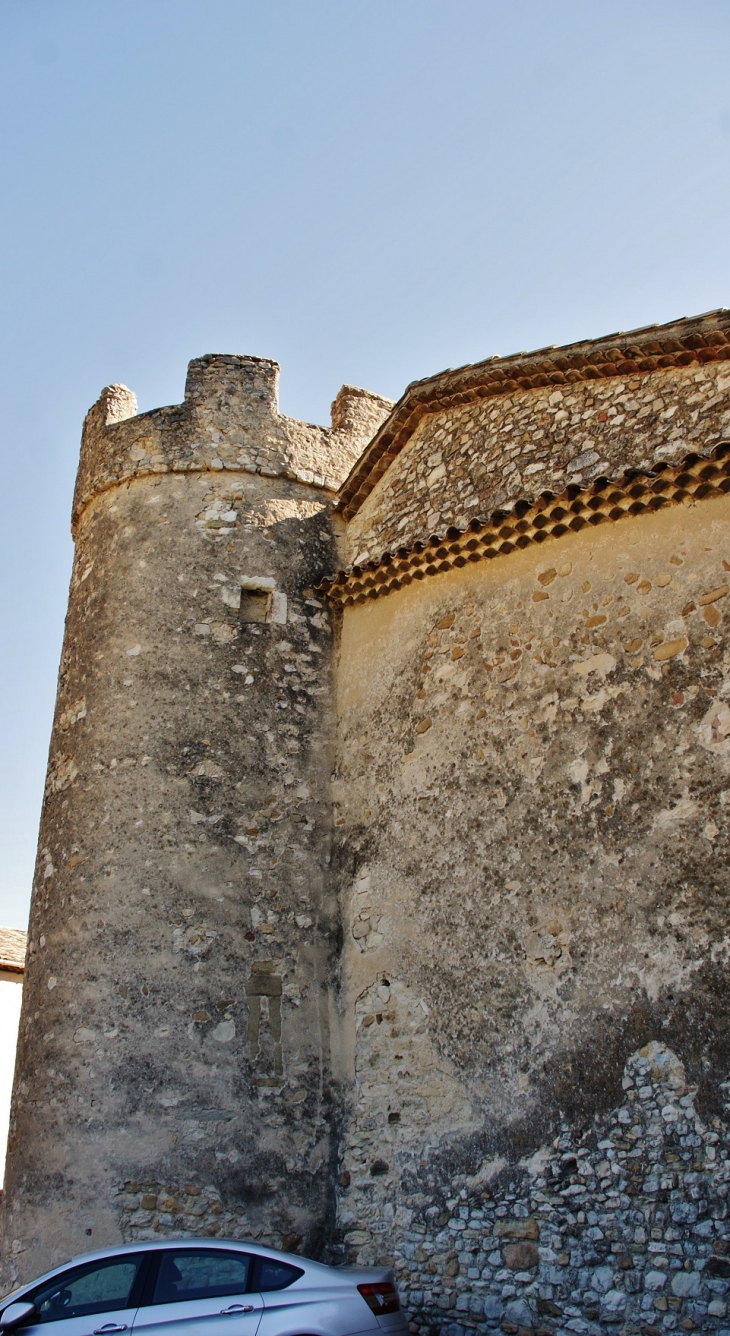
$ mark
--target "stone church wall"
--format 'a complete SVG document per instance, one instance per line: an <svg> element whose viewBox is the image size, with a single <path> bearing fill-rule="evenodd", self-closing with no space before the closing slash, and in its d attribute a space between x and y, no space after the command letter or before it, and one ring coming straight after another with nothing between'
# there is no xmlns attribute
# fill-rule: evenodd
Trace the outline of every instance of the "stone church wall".
<svg viewBox="0 0 730 1336"><path fill-rule="evenodd" d="M706 1263L714 1242L724 1258L726 1173L715 1161L726 1144L723 1085L729 1073L727 805L730 801L730 665L726 633L730 588L730 499L718 498L647 514L435 576L342 612L337 675L338 763L334 789L338 871L344 890L344 950L337 1049L347 1110L340 1178L340 1228L344 1254L361 1261L393 1259L418 1325L506 1323L518 1327L637 1320L721 1324L726 1262ZM676 1115L690 1141L667 1148L645 1124L627 1140L619 1136L642 1049L665 1044L686 1072L676 1089L694 1111ZM617 1165L616 1195L588 1209L583 1188L606 1177L605 1163ZM623 1156L638 1147L643 1176L622 1190ZM656 1279L677 1267L702 1279ZM575 1168L583 1155L592 1156L590 1172Z"/></svg>
<svg viewBox="0 0 730 1336"><path fill-rule="evenodd" d="M729 1332L730 1236L727 1218L730 1068L728 815L730 796L730 378L726 311L657 331L472 367L412 385L379 432L389 401L343 386L326 429L278 413L276 365L256 357L203 357L190 364L184 404L141 414L125 386L108 387L87 417L74 508L75 558L35 882L2 1225L7 1284L90 1246L184 1235L250 1237L333 1260L394 1264L416 1336L461 1336L488 1328L586 1333Z"/></svg>

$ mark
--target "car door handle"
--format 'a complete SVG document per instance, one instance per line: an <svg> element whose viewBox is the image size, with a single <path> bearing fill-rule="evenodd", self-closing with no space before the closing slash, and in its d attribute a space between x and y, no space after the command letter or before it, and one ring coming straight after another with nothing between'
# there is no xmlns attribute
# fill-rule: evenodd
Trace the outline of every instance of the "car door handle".
<svg viewBox="0 0 730 1336"><path fill-rule="evenodd" d="M108 1323L99 1328L94 1330L94 1336L113 1336L113 1334L127 1331L127 1324Z"/></svg>
<svg viewBox="0 0 730 1336"><path fill-rule="evenodd" d="M243 1313L249 1313L254 1311L254 1305L245 1305L239 1303L233 1304L221 1311L221 1315L231 1315Z"/></svg>

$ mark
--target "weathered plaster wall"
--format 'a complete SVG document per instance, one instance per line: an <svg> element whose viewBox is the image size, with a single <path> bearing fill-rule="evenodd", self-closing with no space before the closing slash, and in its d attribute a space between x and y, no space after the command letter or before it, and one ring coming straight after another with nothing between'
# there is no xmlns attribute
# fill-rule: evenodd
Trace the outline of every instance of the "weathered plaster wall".
<svg viewBox="0 0 730 1336"><path fill-rule="evenodd" d="M599 475L614 477L631 468L649 468L659 460L674 462L691 451L705 452L730 435L730 370L725 362L605 380L581 381L573 385L523 391L428 415L347 526L347 562L359 564L453 526L465 527L469 520L509 506L519 497L534 497L546 489L559 494L570 482L583 486Z"/></svg>
<svg viewBox="0 0 730 1336"><path fill-rule="evenodd" d="M311 587L333 560L329 500L323 489L296 480L311 435L329 433L278 417L274 397L276 366L256 359L223 358L192 363L186 406L113 423L135 406L124 386L106 391L87 419L75 511L76 548L30 923L30 943L8 1157L3 1222L7 1282L29 1276L85 1248L159 1234L243 1234L319 1251L333 1212L333 1187L327 991L339 920L329 872L332 709L329 617ZM337 450L347 455L359 417L373 410L364 391L338 397ZM259 586L268 621L245 624L241 612L252 585ZM255 462L228 468L228 450L236 438Z"/></svg>
<svg viewBox="0 0 730 1336"><path fill-rule="evenodd" d="M354 1085L342 1163L340 1220L347 1249L362 1260L391 1255L429 1323L460 1300L461 1321L478 1322L487 1293L500 1302L513 1263L497 1258L466 1264L446 1242L454 1209L483 1211L485 1194L503 1218L532 1212L531 1184L543 1177L556 1135L579 1139L621 1104L625 1063L644 1044L662 1040L684 1064L706 1130L723 1109L721 1085L730 1070L727 969L727 803L730 798L730 669L724 613L730 582L730 500L720 499L640 517L431 578L343 613L338 674L339 733L335 815L340 876L347 889L340 1025L341 1080ZM578 1283L576 1271L557 1294L590 1322L599 1308L590 1277ZM571 1212L566 1202L561 1225L587 1249L596 1221ZM530 1263L517 1279L536 1296L554 1281ZM658 1229L652 1213L620 1229ZM678 1204L686 1189L675 1184L665 1200ZM707 1210L725 1201L719 1179Z"/></svg>

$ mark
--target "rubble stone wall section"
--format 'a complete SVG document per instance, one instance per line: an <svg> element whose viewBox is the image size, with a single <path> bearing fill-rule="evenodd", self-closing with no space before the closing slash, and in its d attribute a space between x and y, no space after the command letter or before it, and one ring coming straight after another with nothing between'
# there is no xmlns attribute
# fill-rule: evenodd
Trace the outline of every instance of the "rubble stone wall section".
<svg viewBox="0 0 730 1336"><path fill-rule="evenodd" d="M730 436L730 367L723 362L605 380L582 381L570 386L523 391L428 415L347 526L347 563L359 565L453 527L464 528L475 516L484 518L522 498L535 498L544 490L560 494L571 482L583 487L599 476L618 477L629 468L650 468L659 461L675 462L692 451L705 453Z"/></svg>
<svg viewBox="0 0 730 1336"><path fill-rule="evenodd" d="M730 1125L727 1082L722 1084L723 1116L706 1121L696 1111L697 1088L686 1085L684 1069L670 1050L654 1040L629 1058L623 1080L624 1102L581 1136L564 1125L547 1148L518 1170L472 1193L464 1189L422 1223L401 1232L396 1263L409 1288L405 1290L413 1332L445 1331L450 1336L499 1329L507 1333L538 1329L598 1336L603 1332L727 1331L730 1282L730 1223L728 1216Z"/></svg>

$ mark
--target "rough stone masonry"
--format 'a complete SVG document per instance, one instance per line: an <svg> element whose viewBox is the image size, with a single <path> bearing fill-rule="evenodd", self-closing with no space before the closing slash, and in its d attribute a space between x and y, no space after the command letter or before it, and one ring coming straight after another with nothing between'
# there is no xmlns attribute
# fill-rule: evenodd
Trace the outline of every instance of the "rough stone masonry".
<svg viewBox="0 0 730 1336"><path fill-rule="evenodd" d="M397 405L348 386L336 397L330 429L295 422L278 413L275 364L250 357L206 357L191 363L184 404L140 415L126 387L107 388L86 419L74 511L76 551L36 872L3 1212L4 1266L8 1284L85 1248L127 1239L203 1234L254 1238L336 1260L393 1264L414 1332L729 1333L730 1062L727 813L730 799L730 312L720 313L449 371L409 386Z"/></svg>

